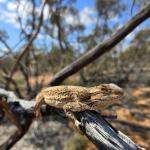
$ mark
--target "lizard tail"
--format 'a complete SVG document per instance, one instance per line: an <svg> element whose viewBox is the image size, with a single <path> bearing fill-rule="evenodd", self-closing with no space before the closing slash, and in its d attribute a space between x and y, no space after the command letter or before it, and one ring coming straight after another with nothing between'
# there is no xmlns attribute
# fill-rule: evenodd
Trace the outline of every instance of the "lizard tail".
<svg viewBox="0 0 150 150"><path fill-rule="evenodd" d="M34 111L36 118L42 118L41 110L40 109L42 105L43 103L44 105L44 98L42 94L41 93L37 95L36 98L36 103L34 109Z"/></svg>

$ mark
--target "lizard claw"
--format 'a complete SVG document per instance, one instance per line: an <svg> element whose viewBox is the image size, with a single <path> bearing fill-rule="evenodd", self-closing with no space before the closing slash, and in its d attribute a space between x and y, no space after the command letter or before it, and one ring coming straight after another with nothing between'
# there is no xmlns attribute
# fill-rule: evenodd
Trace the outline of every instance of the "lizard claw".
<svg viewBox="0 0 150 150"><path fill-rule="evenodd" d="M80 122L77 120L75 120L74 123L77 129L80 134L84 135L83 131L81 130L81 126L82 126Z"/></svg>
<svg viewBox="0 0 150 150"><path fill-rule="evenodd" d="M75 124L78 129L79 127L80 125L81 127L81 123L77 120L75 120Z"/></svg>

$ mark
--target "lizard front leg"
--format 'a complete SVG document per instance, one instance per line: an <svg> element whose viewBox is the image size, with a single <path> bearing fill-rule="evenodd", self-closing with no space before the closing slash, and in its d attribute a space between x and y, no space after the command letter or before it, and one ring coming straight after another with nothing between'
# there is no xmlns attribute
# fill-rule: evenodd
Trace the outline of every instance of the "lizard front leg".
<svg viewBox="0 0 150 150"><path fill-rule="evenodd" d="M80 126L79 120L78 122L74 115L74 112L78 112L83 111L89 109L90 111L90 107L87 105L78 101L76 102L72 102L68 103L63 106L64 111L67 117L73 120L78 129L79 129L79 124Z"/></svg>

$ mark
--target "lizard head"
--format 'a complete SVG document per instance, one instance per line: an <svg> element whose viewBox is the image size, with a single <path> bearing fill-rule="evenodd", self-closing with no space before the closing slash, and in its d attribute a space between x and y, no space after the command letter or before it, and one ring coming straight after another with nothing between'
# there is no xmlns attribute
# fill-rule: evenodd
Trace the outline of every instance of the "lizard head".
<svg viewBox="0 0 150 150"><path fill-rule="evenodd" d="M106 107L112 104L119 102L123 97L124 93L122 89L118 86L114 84L110 83L112 84L102 84L98 86L93 87L90 89L91 99L90 97L91 101L91 107L98 108L96 109L101 109Z"/></svg>

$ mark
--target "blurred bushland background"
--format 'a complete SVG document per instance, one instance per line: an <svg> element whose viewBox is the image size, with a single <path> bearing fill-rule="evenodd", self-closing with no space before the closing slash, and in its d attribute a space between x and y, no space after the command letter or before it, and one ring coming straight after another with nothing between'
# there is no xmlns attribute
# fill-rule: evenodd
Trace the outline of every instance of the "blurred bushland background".
<svg viewBox="0 0 150 150"><path fill-rule="evenodd" d="M35 98L36 94L43 88L48 86L58 72L90 51L98 44L110 38L113 33L123 26L147 4L149 0L60 0L0 0L0 88L10 91L14 91L19 98L31 100ZM98 58L83 67L79 71L76 67L73 74L66 77L58 84L72 85L91 86L98 85L102 83L115 83L124 89L126 97L122 101L121 105L113 106L109 107L106 111L115 110L119 120L114 120L110 121L111 124L131 138L134 142L147 149L150 149L150 19L147 19L128 35L118 44L109 51L105 53ZM20 149L24 150L28 149L47 150L96 150L95 146L87 139L75 130L72 124L68 126L68 122L61 118L50 116L40 121L34 120L29 130L21 140L11 148L13 150ZM4 119L0 121L0 144L6 141L15 128L8 120Z"/></svg>

